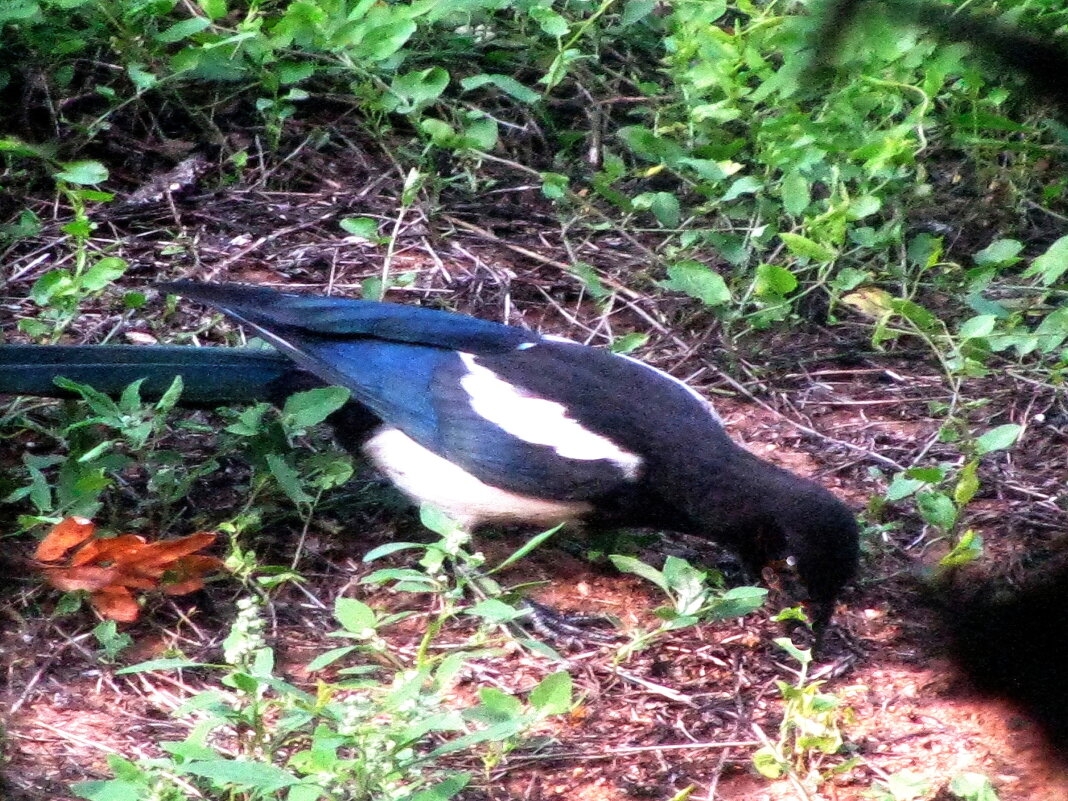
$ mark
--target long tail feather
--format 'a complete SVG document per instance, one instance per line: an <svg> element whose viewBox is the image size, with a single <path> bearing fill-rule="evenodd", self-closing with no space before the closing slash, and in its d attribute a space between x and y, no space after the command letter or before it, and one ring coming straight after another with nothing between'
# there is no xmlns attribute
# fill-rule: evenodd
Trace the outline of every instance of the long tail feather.
<svg viewBox="0 0 1068 801"><path fill-rule="evenodd" d="M261 401L275 401L294 390L321 385L318 380L303 372L282 354L267 350L174 346L84 346L0 345L0 394L69 398L72 394L53 383L60 376L88 385L105 394L116 396L133 381L144 379L140 392L145 399L158 399L171 385L175 376L182 376L184 387L180 402L182 406L207 407Z"/></svg>

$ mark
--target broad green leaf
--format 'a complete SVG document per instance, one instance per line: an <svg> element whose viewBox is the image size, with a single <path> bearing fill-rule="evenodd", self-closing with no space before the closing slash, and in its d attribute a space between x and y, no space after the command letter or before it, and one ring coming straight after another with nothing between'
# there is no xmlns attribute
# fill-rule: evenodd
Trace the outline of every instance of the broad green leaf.
<svg viewBox="0 0 1068 801"><path fill-rule="evenodd" d="M1068 269L1068 236L1063 236L1052 244L1045 253L1034 259L1031 266L1024 272L1026 276L1038 275L1044 285L1049 286L1057 282Z"/></svg>
<svg viewBox="0 0 1068 801"><path fill-rule="evenodd" d="M363 637L368 636L376 629L377 621L374 610L359 600L345 597L339 597L335 600L334 611L334 617L348 632Z"/></svg>
<svg viewBox="0 0 1068 801"><path fill-rule="evenodd" d="M722 277L708 267L698 262L686 260L669 266L667 270L668 280L659 283L666 289L682 292L701 301L710 306L719 306L730 302L732 298L730 291Z"/></svg>
<svg viewBox="0 0 1068 801"><path fill-rule="evenodd" d="M784 296L795 290L798 285L798 279L789 269L773 264L761 264L757 267L754 285L754 290L758 296Z"/></svg>
<svg viewBox="0 0 1068 801"><path fill-rule="evenodd" d="M570 29L567 19L555 12L550 7L537 5L530 8L528 13L537 22L539 26L547 35L558 38L566 36Z"/></svg>
<svg viewBox="0 0 1068 801"><path fill-rule="evenodd" d="M350 397L350 391L342 387L333 386L316 388L293 394L286 400L283 412L287 424L296 429L304 429L321 423L331 414L343 407Z"/></svg>
<svg viewBox="0 0 1068 801"><path fill-rule="evenodd" d="M461 86L466 91L471 91L486 85L493 85L506 94L523 103L532 104L538 102L541 98L541 94L529 88L512 77L507 75L494 73L488 74L483 73L465 78L461 80Z"/></svg>
<svg viewBox="0 0 1068 801"><path fill-rule="evenodd" d="M613 565L622 572L631 573L649 581L667 593L671 590L662 572L633 557L613 554L609 558Z"/></svg>
<svg viewBox="0 0 1068 801"><path fill-rule="evenodd" d="M755 751L751 757L754 767L758 773L766 778L774 780L781 778L785 774L788 764L784 764L775 753L771 746L763 746Z"/></svg>
<svg viewBox="0 0 1068 801"><path fill-rule="evenodd" d="M671 164L675 164L684 156L685 152L681 146L673 141L659 136L649 129L641 126L629 126L618 129L617 135L623 143L638 156L652 162Z"/></svg>
<svg viewBox="0 0 1068 801"><path fill-rule="evenodd" d="M366 217L349 217L341 220L339 224L344 231L349 234L370 241L375 241L378 237L378 224L375 219Z"/></svg>
<svg viewBox="0 0 1068 801"><path fill-rule="evenodd" d="M992 783L988 777L979 773L963 773L953 778L948 785L951 793L962 801L999 801L999 797Z"/></svg>
<svg viewBox="0 0 1068 801"><path fill-rule="evenodd" d="M957 520L957 510L952 500L946 495L940 492L919 492L916 497L917 507L925 521L945 531L950 531Z"/></svg>
<svg viewBox="0 0 1068 801"><path fill-rule="evenodd" d="M468 785L471 777L470 773L456 773L428 788L421 790L403 799L402 801L448 801L453 798Z"/></svg>
<svg viewBox="0 0 1068 801"><path fill-rule="evenodd" d="M118 779L79 782L72 785L71 789L78 797L92 801L141 801L148 792L147 782L134 782Z"/></svg>
<svg viewBox="0 0 1068 801"><path fill-rule="evenodd" d="M992 333L997 321L997 317L991 314L984 314L970 318L961 324L959 331L960 339L965 340L985 337Z"/></svg>
<svg viewBox="0 0 1068 801"><path fill-rule="evenodd" d="M80 276L79 282L84 289L90 291L98 291L104 288L123 275L128 267L125 260L114 257L105 257L96 262Z"/></svg>
<svg viewBox="0 0 1068 801"><path fill-rule="evenodd" d="M1023 248L1023 244L1017 240L1009 239L998 239L974 255L973 259L978 266L1009 266L1019 261L1018 255Z"/></svg>
<svg viewBox="0 0 1068 801"><path fill-rule="evenodd" d="M86 160L67 162L61 165L63 169L55 174L55 178L71 183L80 185L97 184L107 180L109 173L101 162Z"/></svg>
<svg viewBox="0 0 1068 801"><path fill-rule="evenodd" d="M543 715L563 714L569 711L572 704L572 677L565 671L561 671L545 677L539 684L532 689L528 697L529 703Z"/></svg>
<svg viewBox="0 0 1068 801"><path fill-rule="evenodd" d="M976 440L977 453L981 455L1000 450L1006 449L1014 445L1023 431L1023 426L1016 424L1005 424L988 430Z"/></svg>
<svg viewBox="0 0 1068 801"><path fill-rule="evenodd" d="M792 255L822 263L831 262L837 257L837 253L831 249L811 239L801 235L786 232L782 232L778 235Z"/></svg>
<svg viewBox="0 0 1068 801"><path fill-rule="evenodd" d="M296 505L307 505L314 503L314 498L307 494L303 488L300 474L282 455L275 453L269 453L266 457L267 464L272 475L285 495Z"/></svg>
<svg viewBox="0 0 1068 801"><path fill-rule="evenodd" d="M978 462L974 459L965 464L961 470L954 488L954 501L959 507L963 507L973 499L979 488L979 483L977 475Z"/></svg>
<svg viewBox="0 0 1068 801"><path fill-rule="evenodd" d="M624 5L623 11L620 17L620 27L627 27L645 18L653 11L656 6L655 0L628 0Z"/></svg>
<svg viewBox="0 0 1068 801"><path fill-rule="evenodd" d="M493 624L507 623L526 616L528 612L516 608L500 600L493 598L487 598L463 610L464 614L474 616Z"/></svg>
<svg viewBox="0 0 1068 801"><path fill-rule="evenodd" d="M958 567L975 562L982 556L983 548L983 542L982 537L970 528L961 537L949 553L938 562L941 567Z"/></svg>
<svg viewBox="0 0 1068 801"><path fill-rule="evenodd" d="M171 769L179 773L185 773L207 778L221 787L228 786L250 788L265 792L273 792L297 783L297 777L287 771L268 763L219 759L191 762L186 764L174 765Z"/></svg>
<svg viewBox="0 0 1068 801"><path fill-rule="evenodd" d="M907 477L903 474L899 474L895 476L887 490L886 495L886 499L891 502L901 500L911 495L926 485L927 482L917 479L912 479Z"/></svg>
<svg viewBox="0 0 1068 801"><path fill-rule="evenodd" d="M811 190L810 183L799 170L793 170L784 177L781 187L781 194L784 206L788 213L795 216L801 216L811 203Z"/></svg>
<svg viewBox="0 0 1068 801"><path fill-rule="evenodd" d="M162 43L173 43L178 42L204 30L211 25L211 21L203 17L193 17L175 23L156 35L156 40Z"/></svg>

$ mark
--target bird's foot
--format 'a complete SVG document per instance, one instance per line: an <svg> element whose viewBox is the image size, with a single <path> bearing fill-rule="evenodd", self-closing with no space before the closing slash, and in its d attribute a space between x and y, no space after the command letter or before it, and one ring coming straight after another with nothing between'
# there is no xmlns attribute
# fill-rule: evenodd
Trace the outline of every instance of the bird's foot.
<svg viewBox="0 0 1068 801"><path fill-rule="evenodd" d="M598 615L581 615L564 613L526 597L521 604L529 611L523 622L529 622L530 627L534 632L552 642L562 644L567 648L576 650L593 646L617 644L621 638L616 632L603 630L613 625L609 619Z"/></svg>

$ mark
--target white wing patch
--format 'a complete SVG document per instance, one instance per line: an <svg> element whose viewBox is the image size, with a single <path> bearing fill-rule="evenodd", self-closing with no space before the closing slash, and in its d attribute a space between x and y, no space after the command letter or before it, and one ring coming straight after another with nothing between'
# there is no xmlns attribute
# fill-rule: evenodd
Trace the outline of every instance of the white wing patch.
<svg viewBox="0 0 1068 801"><path fill-rule="evenodd" d="M416 502L432 504L468 530L485 523L523 522L547 527L578 518L592 510L590 503L546 500L515 493L489 485L452 463L422 446L397 429L385 427L374 435L364 446L364 451L376 466L403 492Z"/></svg>
<svg viewBox="0 0 1068 801"><path fill-rule="evenodd" d="M560 403L524 394L522 390L502 379L486 367L477 364L474 355L462 352L458 354L470 372L460 379L461 386L470 398L472 409L483 418L524 442L552 447L560 457L584 461L605 460L617 465L628 479L636 480L642 463L641 457L623 449L606 437L588 430L567 414L567 409Z"/></svg>

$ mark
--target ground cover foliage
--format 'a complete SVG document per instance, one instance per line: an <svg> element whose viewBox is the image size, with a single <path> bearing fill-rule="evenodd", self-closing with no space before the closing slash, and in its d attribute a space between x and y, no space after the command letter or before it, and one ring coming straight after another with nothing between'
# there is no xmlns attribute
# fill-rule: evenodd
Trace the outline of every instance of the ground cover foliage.
<svg viewBox="0 0 1068 801"><path fill-rule="evenodd" d="M790 466L820 473L864 512L866 563L861 581L842 626L867 645L845 668L855 686L872 686L881 655L924 657L910 571L979 564L1006 580L1055 558L1064 512L1068 266L1065 129L961 43L942 42L869 9L847 33L833 71L811 72L815 10L803 4L704 1L596 3L302 0L262 4L20 0L0 8L0 94L11 112L3 124L0 211L5 342L239 342L232 327L149 291L155 279L247 280L433 305L541 327L645 357L717 398L751 444L812 454ZM640 537L582 540L581 554L617 567L582 567L583 582L628 609L639 602L658 613L633 620L619 645L562 660L532 639L500 633L519 612L492 586L560 576L522 566L555 538L472 543L428 509L419 523L317 427L342 399L327 389L294 397L281 411L259 406L186 415L173 408L179 385L159 401L143 403L135 387L116 401L76 386L79 405L14 402L3 412L3 536L27 557L5 556L7 686L11 796L121 798L496 798L552 795L690 797L997 797L981 760L879 761L879 739L849 712L877 702L832 683L768 620L787 600L744 618L763 593L723 585L702 548ZM93 518L102 530L154 539L220 530L228 573L186 600L148 599L135 627L97 621L78 591L58 597L30 567L33 539L72 514ZM48 680L81 687L91 669L152 724L101 761L34 773L22 731ZM1061 3L1022 1L977 10L1054 38L1068 20ZM642 713L604 711L611 694ZM883 620L889 609L905 620L894 636Z"/></svg>

